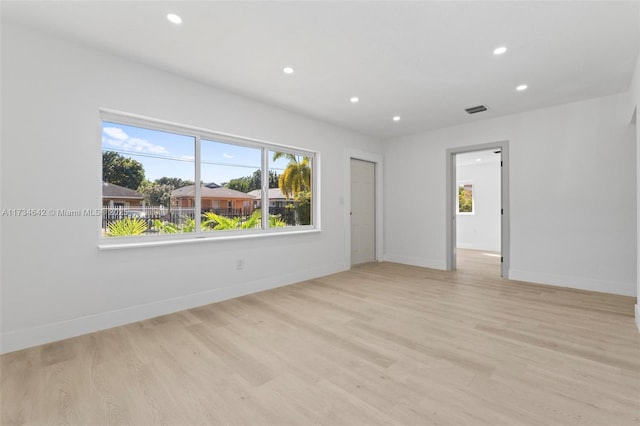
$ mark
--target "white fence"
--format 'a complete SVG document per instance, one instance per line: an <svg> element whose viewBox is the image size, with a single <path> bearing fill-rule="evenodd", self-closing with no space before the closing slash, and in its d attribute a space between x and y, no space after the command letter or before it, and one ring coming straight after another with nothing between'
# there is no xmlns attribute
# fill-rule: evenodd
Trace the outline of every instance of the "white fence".
<svg viewBox="0 0 640 426"><path fill-rule="evenodd" d="M169 208L162 206L126 207L115 207L103 206L102 211L102 228L106 229L110 223L123 219L127 217L143 219L151 229L154 220L160 220L178 224L185 220L188 217L194 219L195 208L183 208L179 207Z"/></svg>

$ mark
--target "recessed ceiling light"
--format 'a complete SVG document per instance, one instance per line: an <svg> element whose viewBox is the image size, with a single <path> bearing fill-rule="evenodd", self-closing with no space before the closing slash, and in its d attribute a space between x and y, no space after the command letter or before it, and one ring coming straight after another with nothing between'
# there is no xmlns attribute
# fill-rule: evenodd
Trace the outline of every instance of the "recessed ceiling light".
<svg viewBox="0 0 640 426"><path fill-rule="evenodd" d="M527 89L529 87L525 84L522 84L516 87L517 92L518 91L523 91Z"/></svg>
<svg viewBox="0 0 640 426"><path fill-rule="evenodd" d="M507 47L503 46L501 46L493 50L494 55L500 55L504 54L507 50Z"/></svg>
<svg viewBox="0 0 640 426"><path fill-rule="evenodd" d="M182 18L176 14L170 13L166 15L166 16L169 21L175 24L179 24L182 22Z"/></svg>
<svg viewBox="0 0 640 426"><path fill-rule="evenodd" d="M290 74L294 73L294 69L292 67L288 66L283 68L283 72L286 74Z"/></svg>
<svg viewBox="0 0 640 426"><path fill-rule="evenodd" d="M394 122L397 122L401 120L401 117L399 116L394 116L393 119Z"/></svg>
<svg viewBox="0 0 640 426"><path fill-rule="evenodd" d="M478 158L474 160L477 162L480 162L481 160L482 159Z"/></svg>
<svg viewBox="0 0 640 426"><path fill-rule="evenodd" d="M351 97L350 100L351 103L357 103L359 102L359 98L355 96L353 97Z"/></svg>

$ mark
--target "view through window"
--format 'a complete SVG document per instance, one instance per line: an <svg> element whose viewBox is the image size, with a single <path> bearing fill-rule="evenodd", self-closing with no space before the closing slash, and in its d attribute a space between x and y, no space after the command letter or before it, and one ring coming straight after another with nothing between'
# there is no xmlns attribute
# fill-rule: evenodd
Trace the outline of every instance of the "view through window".
<svg viewBox="0 0 640 426"><path fill-rule="evenodd" d="M149 236L167 234L200 234L215 235L217 231L259 232L274 228L285 231L313 225L313 189L312 182L314 153L233 137L220 136L179 127L172 131L171 126L135 125L117 120L102 120L102 217L101 230L103 237Z"/></svg>
<svg viewBox="0 0 640 426"><path fill-rule="evenodd" d="M458 184L458 213L473 213L473 185L470 183L463 184Z"/></svg>

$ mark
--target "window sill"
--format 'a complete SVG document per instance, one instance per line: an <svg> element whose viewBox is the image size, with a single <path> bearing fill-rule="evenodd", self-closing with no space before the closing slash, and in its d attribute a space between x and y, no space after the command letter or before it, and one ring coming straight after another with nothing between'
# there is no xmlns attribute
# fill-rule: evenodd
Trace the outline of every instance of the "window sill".
<svg viewBox="0 0 640 426"><path fill-rule="evenodd" d="M121 240L112 243L108 242L104 238L98 246L98 249L102 251L149 247L168 246L188 244L213 243L220 241L227 241L251 239L310 234L321 233L322 229L307 229L303 230L282 232L268 232L256 234L249 234L245 235L237 234L223 236L215 235L200 235L187 238L172 239L156 240L152 241L146 240L125 241Z"/></svg>

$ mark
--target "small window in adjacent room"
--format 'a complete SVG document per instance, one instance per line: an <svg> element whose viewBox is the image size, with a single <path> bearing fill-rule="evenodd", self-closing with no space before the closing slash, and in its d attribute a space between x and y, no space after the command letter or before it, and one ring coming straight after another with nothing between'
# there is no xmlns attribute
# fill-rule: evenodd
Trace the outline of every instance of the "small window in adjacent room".
<svg viewBox="0 0 640 426"><path fill-rule="evenodd" d="M474 212L473 183L458 183L458 208L457 210L458 214L473 214Z"/></svg>

